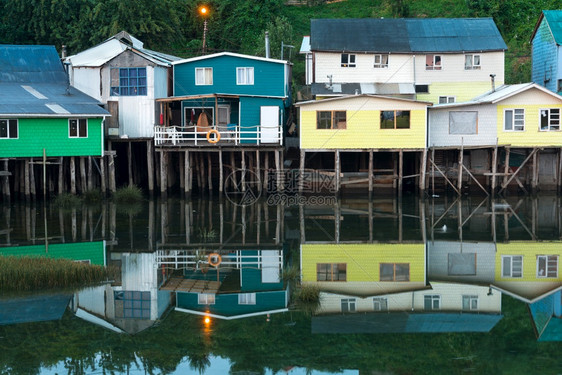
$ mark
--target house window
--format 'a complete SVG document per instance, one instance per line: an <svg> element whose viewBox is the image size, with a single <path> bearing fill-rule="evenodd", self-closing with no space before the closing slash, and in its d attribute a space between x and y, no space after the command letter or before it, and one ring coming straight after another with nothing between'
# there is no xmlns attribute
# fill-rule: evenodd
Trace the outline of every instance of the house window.
<svg viewBox="0 0 562 375"><path fill-rule="evenodd" d="M388 303L387 298L378 297L374 297L373 300L373 305L374 311L387 311L388 309Z"/></svg>
<svg viewBox="0 0 562 375"><path fill-rule="evenodd" d="M556 131L560 130L560 109L556 108L550 109L540 109L540 131Z"/></svg>
<svg viewBox="0 0 562 375"><path fill-rule="evenodd" d="M468 295L463 295L462 298L462 310L465 311L473 311L478 310L478 296Z"/></svg>
<svg viewBox="0 0 562 375"><path fill-rule="evenodd" d="M238 304L243 305L255 305L256 303L256 293L243 293L238 295Z"/></svg>
<svg viewBox="0 0 562 375"><path fill-rule="evenodd" d="M453 111L449 113L449 134L462 135L472 135L477 134L478 124L478 112L474 111Z"/></svg>
<svg viewBox="0 0 562 375"><path fill-rule="evenodd" d="M441 56L439 55L426 55L426 70L441 70L442 68L442 63Z"/></svg>
<svg viewBox="0 0 562 375"><path fill-rule="evenodd" d="M439 104L455 103L455 97L453 96L439 96L438 101Z"/></svg>
<svg viewBox="0 0 562 375"><path fill-rule="evenodd" d="M480 61L480 55L476 55L470 54L469 55L465 55L465 70L477 70L481 68Z"/></svg>
<svg viewBox="0 0 562 375"><path fill-rule="evenodd" d="M410 271L409 264L405 263L380 263L380 281L409 281L410 277Z"/></svg>
<svg viewBox="0 0 562 375"><path fill-rule="evenodd" d="M556 82L558 83L557 86L557 91L558 93L562 92L562 79L560 79Z"/></svg>
<svg viewBox="0 0 562 375"><path fill-rule="evenodd" d="M558 274L558 255L541 255L537 257L537 278L556 278Z"/></svg>
<svg viewBox="0 0 562 375"><path fill-rule="evenodd" d="M418 93L429 93L429 85L415 85L415 92Z"/></svg>
<svg viewBox="0 0 562 375"><path fill-rule="evenodd" d="M69 119L69 137L72 138L87 138L87 119L80 118L82 119Z"/></svg>
<svg viewBox="0 0 562 375"><path fill-rule="evenodd" d="M114 291L114 297L117 306L122 303L122 316L120 309L116 309L116 316L122 318L133 318L150 319L150 314L151 296L150 292L132 291Z"/></svg>
<svg viewBox="0 0 562 375"><path fill-rule="evenodd" d="M524 109L506 109L504 112L504 131L524 131L525 125L525 116Z"/></svg>
<svg viewBox="0 0 562 375"><path fill-rule="evenodd" d="M237 85L253 85L254 83L254 68L252 67L238 67L237 70Z"/></svg>
<svg viewBox="0 0 562 375"><path fill-rule="evenodd" d="M334 264L326 263L317 263L317 281L346 281L346 271L347 265L344 263L332 263Z"/></svg>
<svg viewBox="0 0 562 375"><path fill-rule="evenodd" d="M136 96L147 95L147 83L146 68L112 68L110 72L111 80L111 96Z"/></svg>
<svg viewBox="0 0 562 375"><path fill-rule="evenodd" d="M507 278L522 278L522 260L523 256L519 255L506 255L502 257L502 277Z"/></svg>
<svg viewBox="0 0 562 375"><path fill-rule="evenodd" d="M380 116L380 129L406 129L410 128L410 111L381 111Z"/></svg>
<svg viewBox="0 0 562 375"><path fill-rule="evenodd" d="M215 294L201 293L199 293L198 296L198 304L203 305L208 305L215 304Z"/></svg>
<svg viewBox="0 0 562 375"><path fill-rule="evenodd" d="M344 312L355 312L356 310L356 299L354 298L344 298L346 299L341 299L341 311Z"/></svg>
<svg viewBox="0 0 562 375"><path fill-rule="evenodd" d="M195 68L195 84L198 85L213 85L213 68L207 67L209 68Z"/></svg>
<svg viewBox="0 0 562 375"><path fill-rule="evenodd" d="M317 111L317 129L346 129L346 111Z"/></svg>
<svg viewBox="0 0 562 375"><path fill-rule="evenodd" d="M14 139L18 138L18 120L16 119L0 119L0 138L7 138Z"/></svg>
<svg viewBox="0 0 562 375"><path fill-rule="evenodd" d="M440 295L424 295L424 310L439 310L440 308Z"/></svg>
<svg viewBox="0 0 562 375"><path fill-rule="evenodd" d="M388 68L388 64L389 56L388 54L376 54L374 57L374 68Z"/></svg>
<svg viewBox="0 0 562 375"><path fill-rule="evenodd" d="M356 67L356 55L354 54L350 54L344 53L342 54L341 55L341 67Z"/></svg>

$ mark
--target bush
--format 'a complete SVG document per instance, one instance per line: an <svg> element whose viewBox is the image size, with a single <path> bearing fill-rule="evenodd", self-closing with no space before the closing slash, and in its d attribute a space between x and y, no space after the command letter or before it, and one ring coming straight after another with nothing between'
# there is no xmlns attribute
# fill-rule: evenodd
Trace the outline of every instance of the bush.
<svg viewBox="0 0 562 375"><path fill-rule="evenodd" d="M69 193L63 193L56 196L53 201L56 206L62 208L73 208L81 204L82 201L81 198L73 194Z"/></svg>
<svg viewBox="0 0 562 375"><path fill-rule="evenodd" d="M101 190L97 189L87 191L81 195L85 203L98 203L102 201L103 197Z"/></svg>
<svg viewBox="0 0 562 375"><path fill-rule="evenodd" d="M118 189L113 195L113 200L117 203L136 203L142 200L143 198L142 190L136 186L129 186L123 187Z"/></svg>

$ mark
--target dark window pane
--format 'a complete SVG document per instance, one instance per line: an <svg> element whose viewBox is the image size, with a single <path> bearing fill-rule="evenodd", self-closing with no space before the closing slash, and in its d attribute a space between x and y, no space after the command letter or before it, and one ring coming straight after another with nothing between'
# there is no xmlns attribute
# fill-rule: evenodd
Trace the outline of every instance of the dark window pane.
<svg viewBox="0 0 562 375"><path fill-rule="evenodd" d="M77 121L76 119L72 119L70 120L69 121L69 125L70 129L69 133L70 137L77 137L78 135L78 131L77 127L78 127Z"/></svg>
<svg viewBox="0 0 562 375"><path fill-rule="evenodd" d="M18 120L12 119L10 120L9 121L9 137L12 138L18 138Z"/></svg>
<svg viewBox="0 0 562 375"><path fill-rule="evenodd" d="M381 120L380 118L381 126L380 124L381 129L394 129L394 111L381 111Z"/></svg>
<svg viewBox="0 0 562 375"><path fill-rule="evenodd" d="M409 277L410 273L409 268L409 264L397 264L395 265L396 269L396 281L409 281Z"/></svg>
<svg viewBox="0 0 562 375"><path fill-rule="evenodd" d="M79 137L87 137L87 119L80 119L79 122L80 126L79 127Z"/></svg>
<svg viewBox="0 0 562 375"><path fill-rule="evenodd" d="M406 129L410 128L410 111L396 111L396 128L399 129Z"/></svg>
<svg viewBox="0 0 562 375"><path fill-rule="evenodd" d="M7 138L8 136L8 125L7 120L0 120L0 138Z"/></svg>
<svg viewBox="0 0 562 375"><path fill-rule="evenodd" d="M381 264L380 265L380 280L383 281L393 281L394 279L394 264L383 263Z"/></svg>

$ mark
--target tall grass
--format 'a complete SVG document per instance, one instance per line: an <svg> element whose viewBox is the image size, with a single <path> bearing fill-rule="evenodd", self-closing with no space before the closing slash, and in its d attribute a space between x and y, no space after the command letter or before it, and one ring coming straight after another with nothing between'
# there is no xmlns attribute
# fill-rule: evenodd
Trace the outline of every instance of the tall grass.
<svg viewBox="0 0 562 375"><path fill-rule="evenodd" d="M320 305L320 290L317 285L301 284L294 290L292 296L295 307L309 315L313 315L318 309Z"/></svg>
<svg viewBox="0 0 562 375"><path fill-rule="evenodd" d="M94 189L85 192L81 195L85 203L89 204L98 203L102 201L103 199L103 195L100 189Z"/></svg>
<svg viewBox="0 0 562 375"><path fill-rule="evenodd" d="M37 290L77 288L96 284L108 280L111 276L111 270L99 265L92 265L65 259L53 259L51 258L0 256L0 292L35 291Z"/></svg>
<svg viewBox="0 0 562 375"><path fill-rule="evenodd" d="M116 190L113 194L112 199L117 203L128 203L128 204L140 202L143 198L142 190L136 186L126 186L128 187L123 187Z"/></svg>
<svg viewBox="0 0 562 375"><path fill-rule="evenodd" d="M81 198L73 194L69 193L63 193L58 195L54 198L53 202L56 206L64 209L68 208L72 208L77 206L81 204L82 201Z"/></svg>

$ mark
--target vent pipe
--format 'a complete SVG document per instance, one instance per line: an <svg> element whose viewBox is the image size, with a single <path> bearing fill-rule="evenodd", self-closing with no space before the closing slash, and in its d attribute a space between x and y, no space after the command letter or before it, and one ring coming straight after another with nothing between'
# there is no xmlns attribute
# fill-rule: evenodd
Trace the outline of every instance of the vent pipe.
<svg viewBox="0 0 562 375"><path fill-rule="evenodd" d="M67 49L66 45L62 45L61 52L61 59L64 60L67 56Z"/></svg>
<svg viewBox="0 0 562 375"><path fill-rule="evenodd" d="M269 36L269 32L267 31L265 31L265 56L266 58L270 58L270 49Z"/></svg>
<svg viewBox="0 0 562 375"><path fill-rule="evenodd" d="M495 86L495 76L497 75L493 74L490 74L491 80L492 92L495 92L496 91Z"/></svg>

